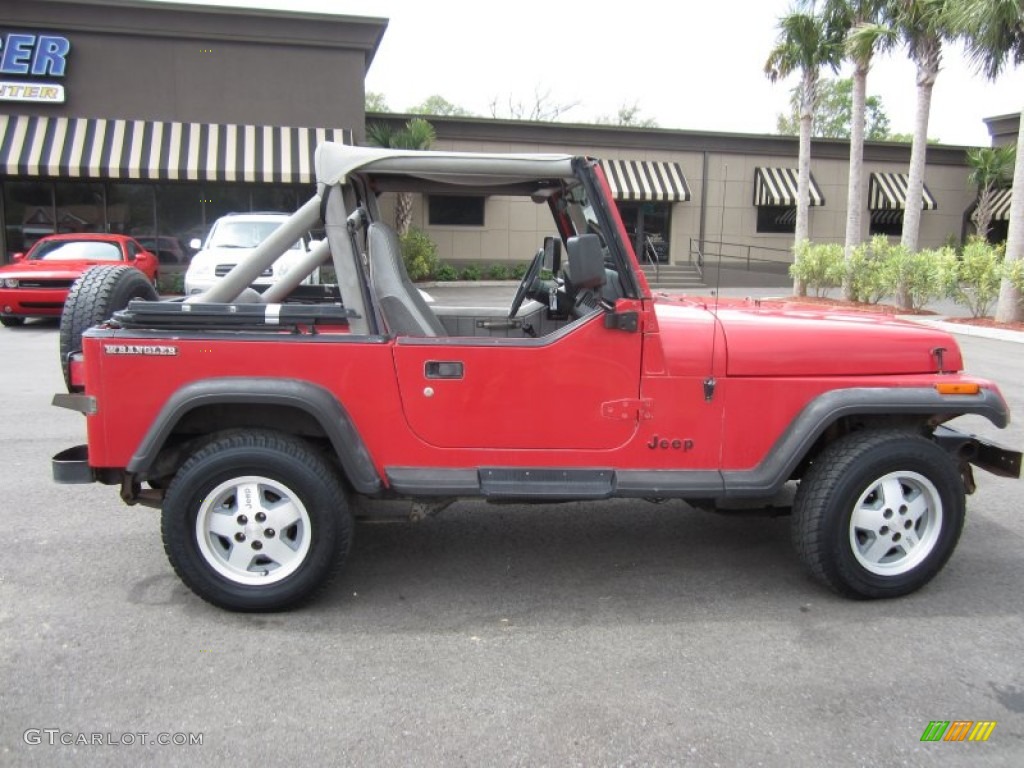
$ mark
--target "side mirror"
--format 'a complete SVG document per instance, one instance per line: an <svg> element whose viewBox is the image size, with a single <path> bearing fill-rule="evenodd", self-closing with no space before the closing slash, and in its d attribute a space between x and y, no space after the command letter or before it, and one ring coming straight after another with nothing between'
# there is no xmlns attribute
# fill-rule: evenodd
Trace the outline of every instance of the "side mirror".
<svg viewBox="0 0 1024 768"><path fill-rule="evenodd" d="M25 252L17 252L12 255L12 263L22 262L25 261Z"/></svg>
<svg viewBox="0 0 1024 768"><path fill-rule="evenodd" d="M602 286L606 281L603 250L599 236L595 234L585 234L568 238L566 245L568 256L569 277L574 287L582 289L593 289Z"/></svg>
<svg viewBox="0 0 1024 768"><path fill-rule="evenodd" d="M196 251L200 250L202 247L202 241L198 238L194 238L189 241L189 248Z"/></svg>

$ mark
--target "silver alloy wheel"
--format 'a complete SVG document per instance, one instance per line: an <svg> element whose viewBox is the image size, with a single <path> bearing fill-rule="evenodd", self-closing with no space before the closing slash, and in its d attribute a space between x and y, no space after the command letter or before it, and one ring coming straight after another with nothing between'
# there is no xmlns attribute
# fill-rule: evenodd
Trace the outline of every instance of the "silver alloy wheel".
<svg viewBox="0 0 1024 768"><path fill-rule="evenodd" d="M196 518L195 535L202 557L216 572L235 583L247 585L265 585L278 582L292 574L302 565L310 549L311 527L309 514L297 495L283 484L263 476L244 476L231 479L217 486L203 500Z"/></svg>
<svg viewBox="0 0 1024 768"><path fill-rule="evenodd" d="M893 576L909 572L921 563L935 548L943 522L943 509L941 497L935 485L926 477L916 472L900 471L887 474L873 482L858 499L851 516L849 534L852 551L858 563L868 571L876 575Z"/></svg>

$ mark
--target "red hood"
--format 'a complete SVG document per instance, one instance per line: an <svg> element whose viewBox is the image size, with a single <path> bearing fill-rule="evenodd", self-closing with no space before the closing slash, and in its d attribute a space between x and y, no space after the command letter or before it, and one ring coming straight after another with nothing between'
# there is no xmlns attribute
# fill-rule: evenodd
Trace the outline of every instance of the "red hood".
<svg viewBox="0 0 1024 768"><path fill-rule="evenodd" d="M97 265L118 265L124 263L119 261L103 260L81 260L55 261L37 260L35 261L24 261L0 267L0 279L7 278L59 279L66 278L74 279L83 273L87 268Z"/></svg>
<svg viewBox="0 0 1024 768"><path fill-rule="evenodd" d="M720 300L717 307L709 299L704 305L708 312L716 312L724 335L727 354L727 376L785 377L844 376L935 373L939 370L936 349L943 348L943 371L959 372L963 367L961 352L952 336L936 329L870 312L838 311L815 305L777 302L756 302L752 300ZM686 333L683 327L670 331L672 325L684 325L684 313L671 307L694 306L694 299L658 297L658 318L662 333Z"/></svg>

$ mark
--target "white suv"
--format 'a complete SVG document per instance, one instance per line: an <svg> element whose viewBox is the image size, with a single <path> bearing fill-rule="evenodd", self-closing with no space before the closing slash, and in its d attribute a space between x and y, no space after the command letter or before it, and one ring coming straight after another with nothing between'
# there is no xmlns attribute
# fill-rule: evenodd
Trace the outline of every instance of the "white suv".
<svg viewBox="0 0 1024 768"><path fill-rule="evenodd" d="M185 274L184 283L185 295L191 295L204 292L242 261L288 217L286 213L232 213L219 218L212 227L201 250L195 254ZM254 281L252 285L270 285L282 277L311 248L311 242L307 236L293 244L287 253L280 258ZM316 282L318 270L303 280L303 284L312 284ZM191 247L199 247L198 241L194 240Z"/></svg>

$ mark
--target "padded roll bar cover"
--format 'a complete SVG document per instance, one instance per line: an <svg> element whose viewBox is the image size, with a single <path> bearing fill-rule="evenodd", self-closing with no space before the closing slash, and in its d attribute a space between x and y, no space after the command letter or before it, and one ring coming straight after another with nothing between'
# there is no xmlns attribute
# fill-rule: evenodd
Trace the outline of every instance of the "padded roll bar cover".
<svg viewBox="0 0 1024 768"><path fill-rule="evenodd" d="M595 234L585 234L571 237L566 242L568 257L569 278L577 289L592 289L597 288L605 284L607 278L605 270L603 250L599 236Z"/></svg>

